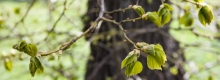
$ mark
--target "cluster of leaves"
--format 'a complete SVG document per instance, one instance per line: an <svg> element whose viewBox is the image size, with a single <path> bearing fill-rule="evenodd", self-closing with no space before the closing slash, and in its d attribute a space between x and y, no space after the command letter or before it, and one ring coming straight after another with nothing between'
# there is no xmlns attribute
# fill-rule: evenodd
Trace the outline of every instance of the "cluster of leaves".
<svg viewBox="0 0 220 80"><path fill-rule="evenodd" d="M200 22L205 26L207 25L205 24L210 24L212 21L214 17L213 12L211 6L210 6L203 2L203 0L193 0L196 1L192 3L196 3L197 7L198 9L199 7L198 17ZM186 8L185 13L180 19L180 23L186 26L191 26L193 24L194 20L194 17L193 19L192 15L188 9L187 10Z"/></svg>
<svg viewBox="0 0 220 80"><path fill-rule="evenodd" d="M43 72L44 70L44 69L41 63L37 57L36 54L37 56L38 50L35 44L27 44L26 41L21 41L20 43L13 45L13 48L21 52L23 52L29 55L30 57L31 55L29 67L30 74L34 77L36 71L40 71Z"/></svg>
<svg viewBox="0 0 220 80"><path fill-rule="evenodd" d="M173 9L169 4L165 3L161 5L160 6L160 7L158 11L156 12L147 12L145 13L144 9L140 6L139 5L135 5L132 7L134 11L135 10L138 14L138 15L142 17L143 20L149 20L155 24L159 27L163 26L164 25L169 22L171 18L171 13L169 12L173 10Z"/></svg>
<svg viewBox="0 0 220 80"><path fill-rule="evenodd" d="M139 42L135 44L138 48L139 49L135 49L130 52L129 53L126 58L122 61L121 65L121 69L122 68L126 67L125 72L126 75L129 76L137 74L141 72L143 67L141 62L137 61L137 60L140 55L140 53L141 51L148 55L147 58L147 64L149 69L154 70L162 70L161 66L163 66L167 60L166 57L165 52L163 50L162 46L159 44L148 44L144 42Z"/></svg>

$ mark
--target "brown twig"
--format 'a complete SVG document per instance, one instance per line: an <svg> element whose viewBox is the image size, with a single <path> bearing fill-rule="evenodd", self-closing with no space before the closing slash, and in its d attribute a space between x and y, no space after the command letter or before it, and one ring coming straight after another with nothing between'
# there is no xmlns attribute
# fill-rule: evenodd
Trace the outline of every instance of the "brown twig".
<svg viewBox="0 0 220 80"><path fill-rule="evenodd" d="M15 30L18 25L18 24L23 23L23 22L30 11L34 4L35 4L36 0L33 0L31 4L30 5L22 18L18 21L17 21L13 27L10 27L10 31L16 35L17 34Z"/></svg>
<svg viewBox="0 0 220 80"><path fill-rule="evenodd" d="M136 48L138 48L133 41L128 38L126 34L126 29L125 31L121 24L115 21L116 20L111 20L103 17L102 19L101 17L102 20L113 23L119 26L119 27L123 32L125 39L132 44L134 44L132 45Z"/></svg>
<svg viewBox="0 0 220 80"><path fill-rule="evenodd" d="M135 22L137 20L141 20L143 18L141 17L137 17L139 18L129 19L123 20L118 23L127 22Z"/></svg>
<svg viewBox="0 0 220 80"><path fill-rule="evenodd" d="M106 12L104 13L109 14L117 12L123 12L127 10L132 9L132 5L129 5L127 8L114 10L109 12Z"/></svg>
<svg viewBox="0 0 220 80"><path fill-rule="evenodd" d="M52 27L48 32L48 34L44 40L47 40L49 36L50 33L53 32L57 24L61 19L65 13L66 9L67 11L67 5L66 7L67 0L65 0L63 4L64 5L62 13L60 15L53 25Z"/></svg>

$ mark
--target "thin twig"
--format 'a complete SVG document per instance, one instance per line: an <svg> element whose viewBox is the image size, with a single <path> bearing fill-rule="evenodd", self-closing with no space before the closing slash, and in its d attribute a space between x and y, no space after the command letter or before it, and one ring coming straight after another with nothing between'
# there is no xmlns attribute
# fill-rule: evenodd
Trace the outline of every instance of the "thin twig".
<svg viewBox="0 0 220 80"><path fill-rule="evenodd" d="M123 12L127 10L132 9L132 5L129 5L127 8L114 10L109 12L106 12L104 13L109 14L117 12Z"/></svg>
<svg viewBox="0 0 220 80"><path fill-rule="evenodd" d="M136 5L138 5L139 1L140 0L137 0Z"/></svg>
<svg viewBox="0 0 220 80"><path fill-rule="evenodd" d="M127 22L135 22L137 20L141 20L143 18L141 17L137 17L139 18L129 19L123 20L120 22L118 23Z"/></svg>
<svg viewBox="0 0 220 80"><path fill-rule="evenodd" d="M67 0L65 0L63 4L64 5L63 10L59 17L55 22L52 27L48 32L48 34L44 40L47 40L49 36L50 33L53 32L57 24L61 19L65 13L66 9L67 11L67 5L66 7Z"/></svg>
<svg viewBox="0 0 220 80"><path fill-rule="evenodd" d="M69 47L75 42L79 39L84 36L88 33L93 29L96 28L98 22L96 22L88 28L84 33L77 37L72 39L72 40L67 43L65 43L57 50L52 51L47 53L48 52L42 52L38 53L41 55L39 56L45 56L49 55L53 53L55 53L59 51L63 51L67 49Z"/></svg>
<svg viewBox="0 0 220 80"><path fill-rule="evenodd" d="M15 23L14 27L9 27L12 29L10 29L12 33L17 34L15 30L18 25L18 24L23 23L23 22L30 11L34 4L35 4L36 0L33 0L29 7L28 8L24 15L19 21Z"/></svg>
<svg viewBox="0 0 220 80"><path fill-rule="evenodd" d="M121 24L115 21L116 20L111 20L103 17L102 19L101 17L102 20L113 23L119 26L119 27L123 32L125 39L132 44L133 44L133 45L136 49L137 47L133 41L128 38L126 34L126 29L125 31Z"/></svg>

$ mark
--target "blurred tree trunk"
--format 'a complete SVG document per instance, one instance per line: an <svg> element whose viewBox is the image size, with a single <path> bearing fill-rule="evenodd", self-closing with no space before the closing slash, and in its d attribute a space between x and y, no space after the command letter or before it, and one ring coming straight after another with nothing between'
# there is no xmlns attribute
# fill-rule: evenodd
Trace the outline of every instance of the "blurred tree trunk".
<svg viewBox="0 0 220 80"><path fill-rule="evenodd" d="M124 73L124 69L120 69L121 63L121 62L125 57L133 48L133 46L129 43L125 41L124 41L122 33L118 28L119 27L115 25L107 22L103 22L99 31L98 35L94 36L96 40L95 41L91 43L91 56L92 58L88 60L87 65L86 80L104 80L108 79L113 80L126 80L127 77L126 77ZM144 80L183 80L183 76L184 72L182 65L182 63L184 60L183 56L180 51L179 48L178 42L175 41L170 35L168 31L169 29L169 24L165 25L163 28L159 29L151 22L147 21L143 21L139 21L123 23L123 27L127 30L127 34L129 38L135 42L145 42L153 44L158 43L160 43L163 47L166 53L168 60L166 65L163 69L162 71L154 70L149 70L146 63L146 57L142 56L138 59L138 60L142 62L143 66L143 71L139 74L137 75L139 76ZM133 5L136 4L136 0L105 0L106 10L110 11L121 8L125 8L129 6L129 5ZM89 0L88 5L88 13L85 15L89 18L88 19L85 23L86 24L85 29L87 29L90 25L93 20L94 22L98 15L99 11L99 7L97 1L98 0ZM157 11L161 3L161 0L139 0L139 5L143 6L144 9L145 7L145 11ZM138 17L137 13L136 13L132 10L126 10L128 11L110 14L113 20L119 21L123 20L127 18L133 18ZM175 66L176 66L178 70L178 74L176 75L171 74L169 68ZM175 54L179 55L175 58L173 57L174 53ZM92 37L90 36L91 37L87 37L87 41L88 40ZM91 34L95 33L95 31L94 30Z"/></svg>

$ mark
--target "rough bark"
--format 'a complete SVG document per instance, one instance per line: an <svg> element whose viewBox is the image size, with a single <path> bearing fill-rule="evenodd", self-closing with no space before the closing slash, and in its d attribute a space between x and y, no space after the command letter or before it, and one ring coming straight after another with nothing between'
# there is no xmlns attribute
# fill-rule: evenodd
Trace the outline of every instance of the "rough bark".
<svg viewBox="0 0 220 80"><path fill-rule="evenodd" d="M120 31L116 25L106 22L104 22L101 26L99 33L100 35L104 35L105 37L97 40L97 43L93 44L91 44L91 55L93 59L88 60L87 66L86 79L89 80L107 80L105 79L110 78L113 80L126 80L127 78L124 73L124 69L120 69L121 63L121 62L125 57L128 53L130 51L134 48L133 47L130 43L124 41L124 38L121 31ZM144 80L183 80L183 77L184 71L181 65L178 64L178 60L179 62L183 61L183 56L182 54L177 54L178 49L179 51L179 47L178 42L177 42L171 37L168 31L169 30L169 26L168 24L163 27L165 28L158 29L158 27L151 22L147 21L134 21L136 22L132 22L122 23L123 27L127 30L127 34L129 38L130 38L135 42L145 42L153 44L158 43L160 43L163 47L166 53L168 59L165 69L164 67L162 71L153 70L149 70L146 63L146 57L141 56L138 60L142 62L143 66L143 71L139 74L138 75ZM132 5L136 4L136 0L105 0L106 8L107 11L111 11L119 8L123 8L127 7L132 4ZM88 13L85 15L89 18L88 19L85 23L86 24L85 29L87 29L90 25L90 23L96 19L98 15L98 5L97 0L89 0L88 5ZM138 17L137 13L136 13L132 10L128 10L124 12L119 12L111 14L110 15L114 20L119 21L123 20L127 18L133 18ZM157 11L161 2L161 0L152 0L152 3L148 3L147 0L139 0L139 5L143 6L144 9L145 7L145 11ZM173 66L177 64L179 73L176 75L174 75L169 72L169 68ZM173 58L173 53L178 55L178 58ZM111 32L110 30L114 31L112 33L108 33L106 32ZM115 34L111 36L108 38L110 34ZM87 40L91 38L92 37L87 37ZM92 36L97 38L99 37L97 36ZM115 30L116 34L113 33Z"/></svg>

